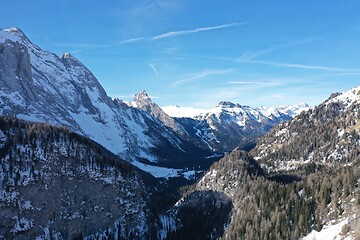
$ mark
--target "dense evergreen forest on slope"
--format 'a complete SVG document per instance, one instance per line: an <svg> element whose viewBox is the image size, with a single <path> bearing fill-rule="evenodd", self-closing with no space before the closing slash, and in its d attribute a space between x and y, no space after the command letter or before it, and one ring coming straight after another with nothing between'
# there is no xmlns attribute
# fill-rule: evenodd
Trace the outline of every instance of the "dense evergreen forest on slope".
<svg viewBox="0 0 360 240"><path fill-rule="evenodd" d="M297 239L310 233L313 229L320 231L325 223L342 218L349 217L349 222L344 229L344 236L353 231L352 235L359 236L359 213L360 202L359 181L360 177L359 164L335 168L329 168L309 174L305 177L290 182L285 180L292 179L284 175L270 178L262 173L252 158L245 152L238 151L229 154L220 161L212 166L208 173L204 176L196 186L196 190L209 190L221 192L230 198L233 206L231 214L231 223L223 222L225 231L221 239ZM192 221L185 218L181 221ZM208 208L213 207L210 203ZM201 239L209 239L205 237Z"/></svg>
<svg viewBox="0 0 360 240"><path fill-rule="evenodd" d="M58 128L45 124L31 123L13 118L0 117L0 235L6 239L55 238L77 238L91 235L95 238L111 234L120 238L128 238L132 236L144 239L148 236L150 215L148 204L148 195L149 189L145 183L155 180L149 175L139 170L127 162L123 161L101 146L86 138L71 132L65 128Z"/></svg>

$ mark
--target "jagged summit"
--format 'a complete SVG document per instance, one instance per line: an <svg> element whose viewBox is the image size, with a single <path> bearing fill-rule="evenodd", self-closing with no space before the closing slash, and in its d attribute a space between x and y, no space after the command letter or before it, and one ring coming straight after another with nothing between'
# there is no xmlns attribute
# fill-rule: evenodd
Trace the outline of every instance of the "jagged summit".
<svg viewBox="0 0 360 240"><path fill-rule="evenodd" d="M145 90L142 90L142 91L134 96L134 100L128 104L130 105L129 106L137 108L142 110L148 113L154 117L158 119L166 126L172 129L181 136L185 136L187 134L184 130L176 121L163 111L163 109L159 107L156 103L153 102Z"/></svg>
<svg viewBox="0 0 360 240"><path fill-rule="evenodd" d="M336 93L337 94L331 94L331 95L325 102L326 104L335 103L340 103L346 106L349 106L354 103L359 103L360 101L360 85L356 87L344 92L340 94Z"/></svg>
<svg viewBox="0 0 360 240"><path fill-rule="evenodd" d="M142 109L143 110L150 113L151 111L150 109L158 107L151 99L148 94L145 90L142 90L142 91L134 95L133 101L129 103L129 107L130 106Z"/></svg>
<svg viewBox="0 0 360 240"><path fill-rule="evenodd" d="M17 35L22 37L26 37L25 33L19 28L17 27L9 27L11 28L6 28L4 29L0 28L0 31L4 31L10 33L14 35Z"/></svg>
<svg viewBox="0 0 360 240"><path fill-rule="evenodd" d="M20 28L16 27L10 27L12 28L4 29L3 30L13 33L17 34L26 35L24 33Z"/></svg>
<svg viewBox="0 0 360 240"><path fill-rule="evenodd" d="M84 69L92 75L88 69L86 68L84 64L70 53L64 53L61 57L61 61L68 67L79 67Z"/></svg>
<svg viewBox="0 0 360 240"><path fill-rule="evenodd" d="M67 53L63 53L61 57L61 60L65 61L63 60L68 61L75 62L83 66L84 66L81 62L80 60L79 60L74 56L70 53L66 52Z"/></svg>
<svg viewBox="0 0 360 240"><path fill-rule="evenodd" d="M333 94L332 92L327 100L333 99L334 98L342 94L339 92L334 92Z"/></svg>
<svg viewBox="0 0 360 240"><path fill-rule="evenodd" d="M74 58L71 53L63 53L62 57L60 58L63 59L69 59Z"/></svg>
<svg viewBox="0 0 360 240"><path fill-rule="evenodd" d="M151 102L152 101L148 94L145 90L142 90L142 91L136 94L135 94L134 98L134 102L138 102L149 101Z"/></svg>
<svg viewBox="0 0 360 240"><path fill-rule="evenodd" d="M17 41L24 44L32 44L31 42L25 34L20 28L16 27L12 27L10 28L0 29L0 42L5 42L6 39L15 42Z"/></svg>
<svg viewBox="0 0 360 240"><path fill-rule="evenodd" d="M229 101L220 101L217 105L216 107L225 108L230 108L241 107L241 105L237 103L236 104Z"/></svg>

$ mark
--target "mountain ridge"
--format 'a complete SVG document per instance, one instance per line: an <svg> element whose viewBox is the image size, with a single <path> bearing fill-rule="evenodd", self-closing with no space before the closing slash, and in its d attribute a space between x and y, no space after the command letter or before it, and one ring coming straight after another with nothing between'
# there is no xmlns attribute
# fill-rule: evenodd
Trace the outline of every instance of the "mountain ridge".
<svg viewBox="0 0 360 240"><path fill-rule="evenodd" d="M223 104L228 102L228 106L232 106L232 108L237 107L241 107L242 105L238 103L234 103L229 101L221 101L213 108L200 108L186 107L182 107L178 105L170 105L161 107L165 113L171 117L180 118L191 118L195 119L201 116L205 116L205 115L217 112L216 108L220 108L225 105ZM307 110L311 107L305 103L298 103L300 104L289 105L285 105L274 107L269 107L263 106L252 108L261 112L266 116L269 116L276 113L276 111L289 115L294 117L302 112ZM265 112L268 111L268 113ZM245 106L248 107L250 106Z"/></svg>
<svg viewBox="0 0 360 240"><path fill-rule="evenodd" d="M192 139L196 139L198 143L206 145L214 151L223 152L228 152L238 147L248 149L255 143L257 139L278 123L289 120L296 114L302 110L306 111L309 107L305 104L294 107L292 106L280 108L265 108L259 109L241 105L237 103L233 103L226 101L222 101L214 108L201 113L193 117L179 117L174 119L183 126L186 131L190 134ZM165 108L165 111L169 111L169 108ZM297 110L293 111L292 112L292 108ZM172 110L170 107L170 113Z"/></svg>

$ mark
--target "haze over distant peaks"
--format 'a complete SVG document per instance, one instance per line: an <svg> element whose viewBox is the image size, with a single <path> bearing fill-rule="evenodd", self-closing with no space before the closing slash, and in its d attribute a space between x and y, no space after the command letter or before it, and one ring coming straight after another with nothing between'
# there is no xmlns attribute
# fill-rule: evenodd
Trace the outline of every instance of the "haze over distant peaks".
<svg viewBox="0 0 360 240"><path fill-rule="evenodd" d="M238 108L238 109L243 107L250 108L249 106L243 106L237 103L233 103L228 101L221 101L213 108L203 108L183 107L176 105L165 106L161 108L169 115L169 116L179 118L183 117L194 118L198 116L219 112L223 109L231 109ZM252 108L258 111L268 117L272 115L270 114L278 115L278 111L284 114L289 115L293 117L297 115L301 112L310 108L309 104L304 103L300 103L295 105L287 105L275 107L266 107L262 106L257 108Z"/></svg>

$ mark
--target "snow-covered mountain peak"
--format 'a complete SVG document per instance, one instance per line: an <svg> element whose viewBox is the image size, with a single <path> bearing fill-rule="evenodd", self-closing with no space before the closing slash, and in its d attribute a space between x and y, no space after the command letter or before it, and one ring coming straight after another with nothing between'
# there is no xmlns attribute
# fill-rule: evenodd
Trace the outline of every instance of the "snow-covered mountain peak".
<svg viewBox="0 0 360 240"><path fill-rule="evenodd" d="M18 41L19 42L25 44L32 44L31 41L30 41L22 30L16 27L10 27L12 28L4 29L0 29L0 42L5 42L6 40L10 40L14 42Z"/></svg>
<svg viewBox="0 0 360 240"><path fill-rule="evenodd" d="M64 53L61 58L62 59L77 59L75 58L74 58L72 54L70 53Z"/></svg>
<svg viewBox="0 0 360 240"><path fill-rule="evenodd" d="M277 107L277 109L281 112L289 115L293 117L294 117L299 114L303 111L306 111L310 109L310 106L308 104L304 103L301 103L293 105L288 105Z"/></svg>
<svg viewBox="0 0 360 240"><path fill-rule="evenodd" d="M301 113L302 111L306 111L310 109L310 107L308 104L304 103L298 103L300 104L290 105L286 105L275 107L268 107L262 106L255 109L259 111L265 116L268 117L275 116L279 116L282 114L288 115L292 117L294 117Z"/></svg>
<svg viewBox="0 0 360 240"><path fill-rule="evenodd" d="M142 91L136 94L135 94L134 98L134 102L152 102L151 98L149 96L145 90L142 90Z"/></svg>
<svg viewBox="0 0 360 240"><path fill-rule="evenodd" d="M11 33L20 35L25 37L25 36L24 32L20 29L16 27L10 27L12 28L4 29L3 30Z"/></svg>
<svg viewBox="0 0 360 240"><path fill-rule="evenodd" d="M69 53L65 53L61 56L61 60L65 65L69 67L69 66L74 67L79 67L84 69L86 68L84 64L79 60L71 54Z"/></svg>
<svg viewBox="0 0 360 240"><path fill-rule="evenodd" d="M5 29L0 29L0 31L7 32L5 33L11 34L15 36L18 36L23 38L27 38L23 31L20 29L16 27L13 27Z"/></svg>
<svg viewBox="0 0 360 240"><path fill-rule="evenodd" d="M195 116L204 115L212 110L210 109L202 109L190 107L183 107L176 105L169 105L171 106L166 106L162 107L163 111L166 112L169 116L179 118L190 118L194 119L197 117Z"/></svg>
<svg viewBox="0 0 360 240"><path fill-rule="evenodd" d="M217 104L216 108L230 108L241 107L241 105L236 103L236 104L229 101L221 101Z"/></svg>
<svg viewBox="0 0 360 240"><path fill-rule="evenodd" d="M128 103L129 106L140 109L148 113L154 117L159 120L166 126L172 129L181 136L185 136L186 134L183 128L161 108L155 103L153 102L145 90L142 90L142 91L134 96L134 100L132 102Z"/></svg>
<svg viewBox="0 0 360 240"><path fill-rule="evenodd" d="M157 108L158 106L154 103L145 90L143 90L135 95L132 101L127 104L132 107L139 108L143 110L148 111L145 109L150 109L155 107Z"/></svg>

